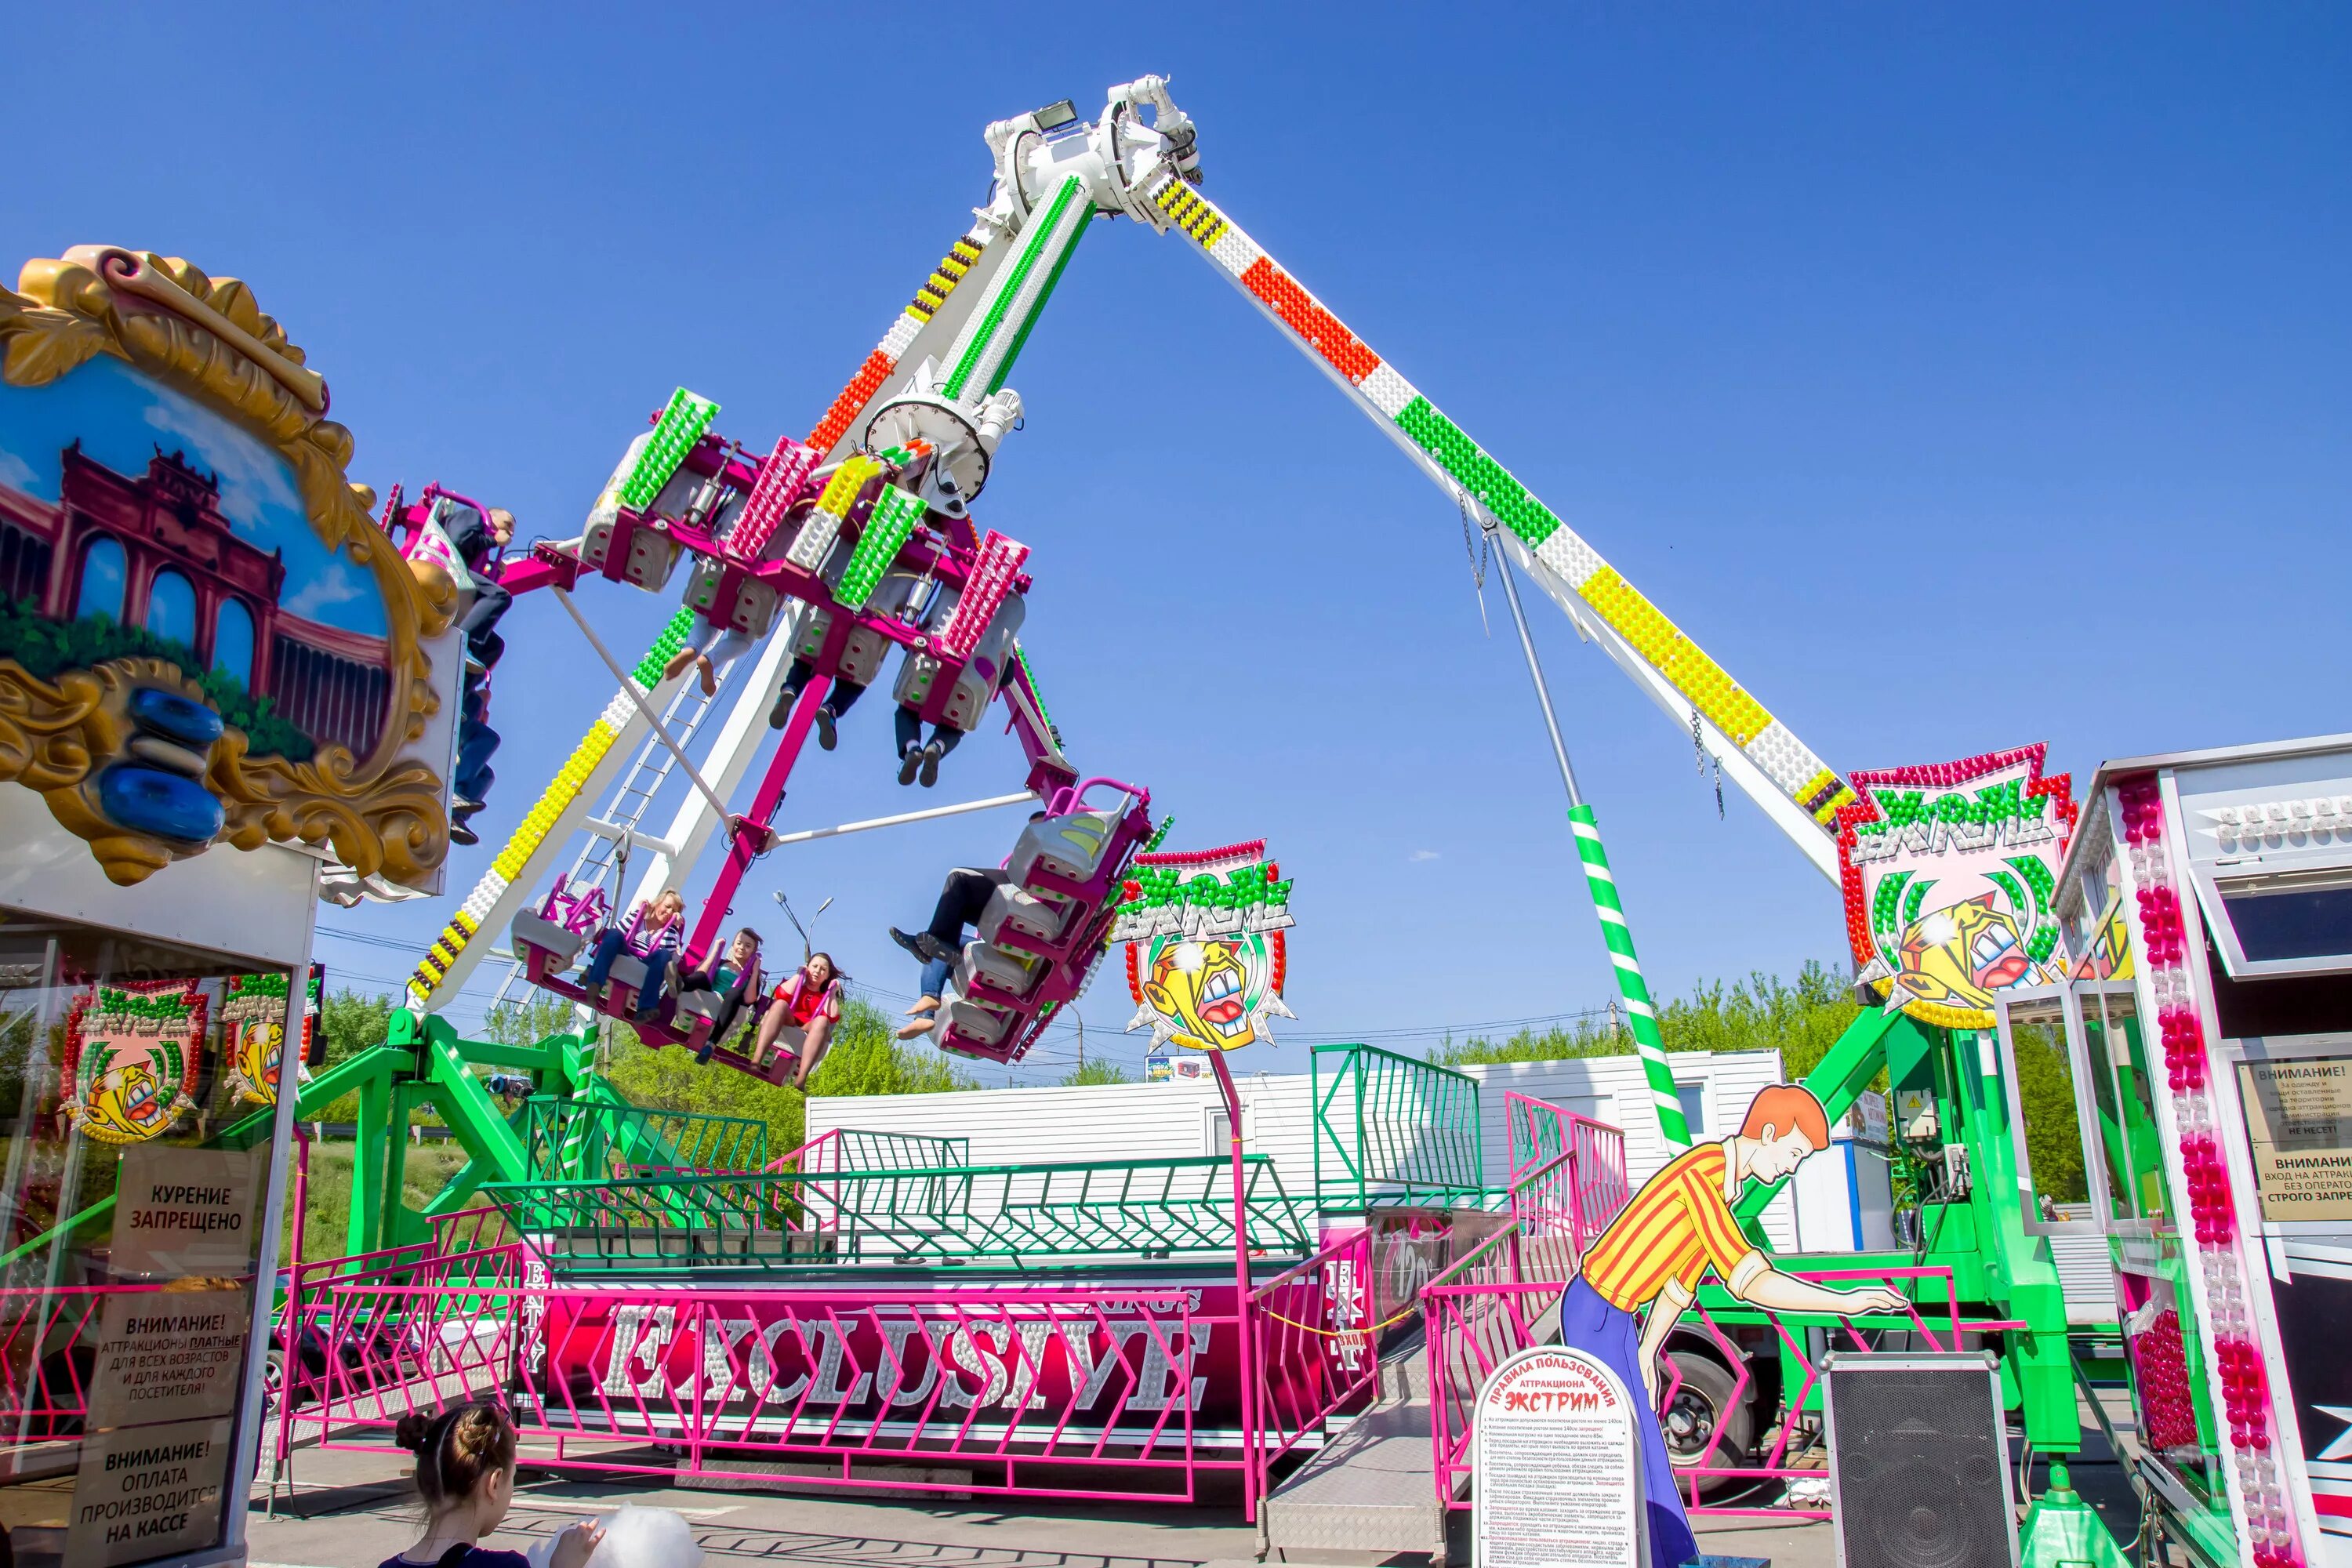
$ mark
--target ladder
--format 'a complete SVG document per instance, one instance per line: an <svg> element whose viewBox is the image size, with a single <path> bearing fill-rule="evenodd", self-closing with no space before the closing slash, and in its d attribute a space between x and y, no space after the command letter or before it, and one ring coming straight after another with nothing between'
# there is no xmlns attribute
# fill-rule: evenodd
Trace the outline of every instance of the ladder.
<svg viewBox="0 0 2352 1568"><path fill-rule="evenodd" d="M591 818L580 848L565 878L565 888L583 892L591 888L602 889L617 915L622 890L614 882L621 833L639 833L646 815L677 767L677 755L656 736L649 733L625 773L611 793L601 815ZM682 749L689 745L707 717L717 706L740 659L719 669L716 694L705 697L698 679L689 678L680 686L663 712L662 723ZM534 988L524 976L523 961L509 955L491 1008L519 1005Z"/></svg>

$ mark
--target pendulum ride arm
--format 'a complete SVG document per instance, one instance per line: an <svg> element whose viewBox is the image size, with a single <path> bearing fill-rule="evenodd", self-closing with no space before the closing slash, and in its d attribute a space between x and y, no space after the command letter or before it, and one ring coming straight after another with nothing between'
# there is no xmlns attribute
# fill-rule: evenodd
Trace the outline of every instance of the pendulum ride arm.
<svg viewBox="0 0 2352 1568"><path fill-rule="evenodd" d="M1145 217L1159 229L1178 229L1452 498L1501 524L1496 531L1515 562L1678 723L1697 730L1724 769L1833 883L1838 878L1834 844L1835 811L1856 797L1847 784L1506 469L1330 312L1220 209L1173 173L1161 173L1150 191Z"/></svg>
<svg viewBox="0 0 2352 1568"><path fill-rule="evenodd" d="M436 1012L451 1000L515 915L541 894L550 863L587 819L591 802L603 797L625 763L652 732L639 704L627 690L614 696L422 960L407 983L406 1000L417 1012ZM811 433L807 444L832 458L838 455L864 412L882 394L901 360L919 350L936 351L961 331L979 289L963 286L990 280L1005 247L990 243L999 230L984 220L952 246ZM692 611L680 607L631 674L641 696L663 685L661 670L691 630ZM685 850L705 847L719 824L703 801L692 797L667 841ZM698 435L715 407L684 394L663 417ZM661 869L682 875L695 856L683 852ZM658 427L648 456L666 446ZM680 453L690 439L666 444ZM759 734L747 723L741 726L755 742ZM490 941L474 940L487 928ZM776 661L763 657L762 671ZM764 710L764 697L751 700Z"/></svg>

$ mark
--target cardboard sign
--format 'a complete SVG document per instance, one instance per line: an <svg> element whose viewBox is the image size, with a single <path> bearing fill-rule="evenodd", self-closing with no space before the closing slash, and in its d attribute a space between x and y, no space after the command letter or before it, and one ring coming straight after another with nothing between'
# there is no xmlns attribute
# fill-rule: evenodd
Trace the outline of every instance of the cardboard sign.
<svg viewBox="0 0 2352 1568"><path fill-rule="evenodd" d="M120 1293L109 1296L104 1308L89 1404L89 1426L107 1427L233 1415L237 1405L250 1317L250 1294L242 1285L198 1290Z"/></svg>
<svg viewBox="0 0 2352 1568"><path fill-rule="evenodd" d="M198 1550L215 1543L220 1535L223 1500L233 1451L230 1417L108 1430L83 1438L63 1559L79 1568L109 1568Z"/></svg>
<svg viewBox="0 0 2352 1568"><path fill-rule="evenodd" d="M1475 1560L1483 1568L1648 1568L1644 1508L1635 1425L1641 1406L1606 1365L1578 1349L1554 1346L1522 1350L1504 1361L1481 1387L1474 1415Z"/></svg>
<svg viewBox="0 0 2352 1568"><path fill-rule="evenodd" d="M257 1200L265 1149L240 1151L145 1145L127 1149L121 1161L112 1243L112 1266L118 1273L152 1277L237 1276L250 1272L257 1251Z"/></svg>
<svg viewBox="0 0 2352 1568"><path fill-rule="evenodd" d="M2257 1188L2265 1222L2352 1220L2352 1054L2326 1057L2242 1061L2238 1066L2239 1082Z"/></svg>

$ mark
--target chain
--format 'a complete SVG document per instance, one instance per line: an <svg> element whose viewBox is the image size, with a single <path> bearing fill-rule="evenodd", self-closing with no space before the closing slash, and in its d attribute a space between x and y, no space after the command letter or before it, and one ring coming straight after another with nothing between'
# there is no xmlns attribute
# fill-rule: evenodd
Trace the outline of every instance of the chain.
<svg viewBox="0 0 2352 1568"><path fill-rule="evenodd" d="M1297 1331L1327 1338L1338 1338L1351 1335L1377 1334L1415 1314L1421 1310L1416 1303L1384 1322L1366 1328L1330 1331L1296 1322L1268 1310L1261 1309L1263 1315L1273 1321Z"/></svg>
<svg viewBox="0 0 2352 1568"><path fill-rule="evenodd" d="M1487 572L1492 543L1484 528L1475 523L1467 495L1457 487L1449 487L1453 491L1463 523L1465 552L1471 562L1475 593L1478 598L1483 634L1491 636L1483 593L1484 581Z"/></svg>

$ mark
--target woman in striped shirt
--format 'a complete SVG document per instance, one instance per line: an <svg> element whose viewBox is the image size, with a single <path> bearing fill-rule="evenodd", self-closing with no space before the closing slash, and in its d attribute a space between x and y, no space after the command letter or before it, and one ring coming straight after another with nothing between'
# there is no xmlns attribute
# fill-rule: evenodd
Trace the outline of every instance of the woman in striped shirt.
<svg viewBox="0 0 2352 1568"><path fill-rule="evenodd" d="M685 900L677 889L665 889L637 910L635 930L638 953L646 970L646 980L636 997L635 1016L641 1020L649 1019L658 1008L670 965L675 963L682 949ZM621 928L609 928L598 937L590 964L583 976L582 986L592 1005L602 1005L614 962L631 944Z"/></svg>

